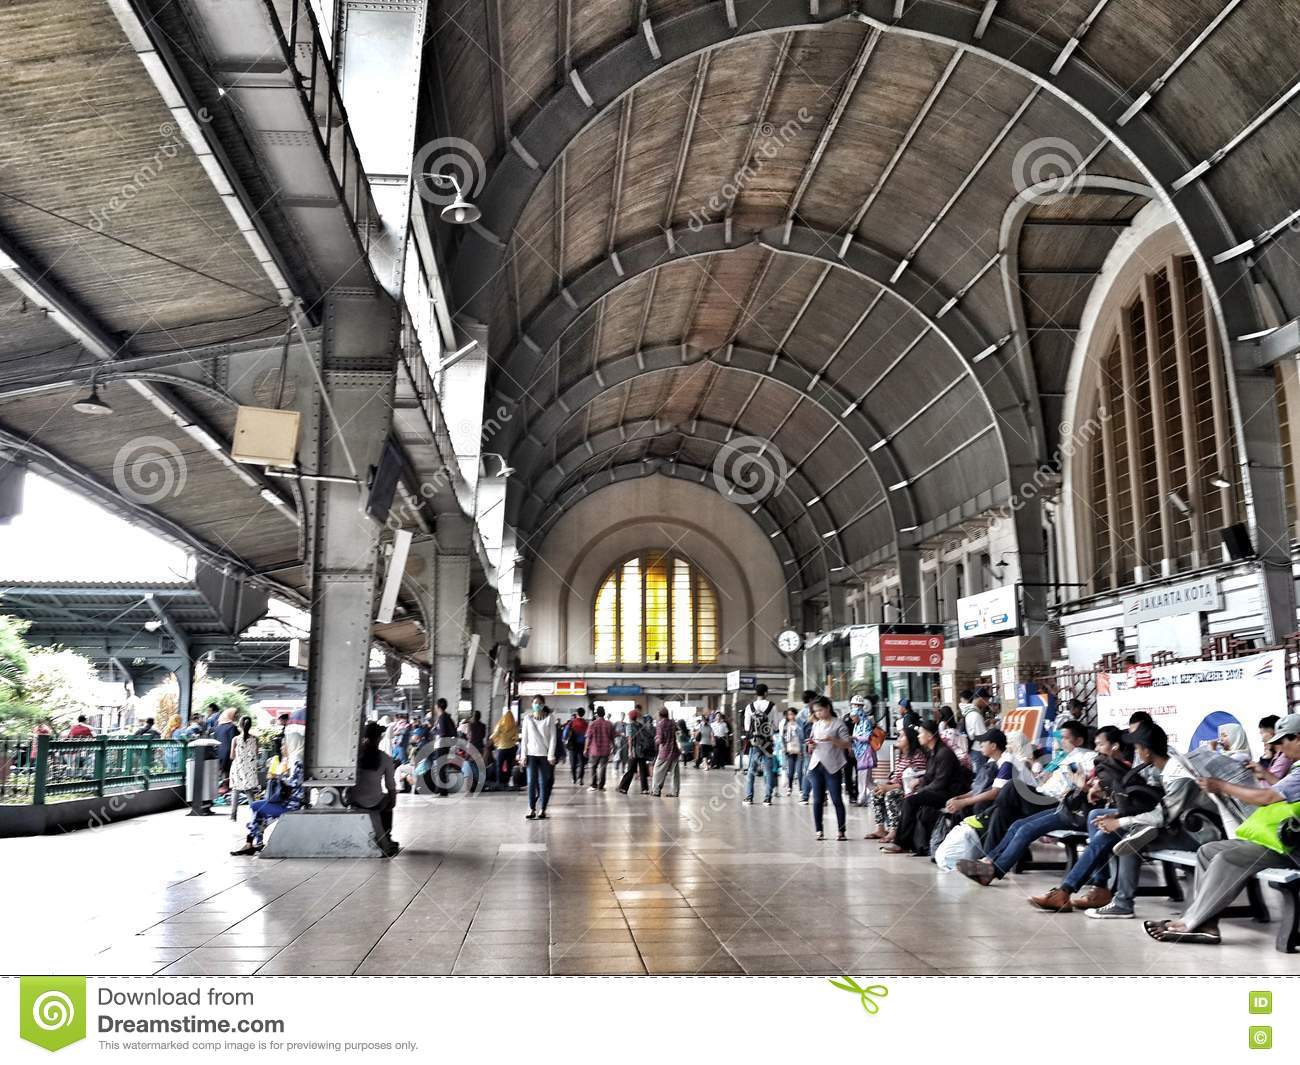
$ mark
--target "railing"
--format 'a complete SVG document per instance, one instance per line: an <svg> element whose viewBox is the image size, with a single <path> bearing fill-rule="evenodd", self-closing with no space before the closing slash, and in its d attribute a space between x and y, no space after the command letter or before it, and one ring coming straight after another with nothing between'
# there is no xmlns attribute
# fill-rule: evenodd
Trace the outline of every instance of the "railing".
<svg viewBox="0 0 1300 1065"><path fill-rule="evenodd" d="M307 0L270 0L270 6L277 19L296 73L300 92L309 111L314 117L324 152L342 198L365 249L369 254L371 229L379 224L379 216L343 104L332 63Z"/></svg>
<svg viewBox="0 0 1300 1065"><path fill-rule="evenodd" d="M36 805L82 798L92 798L184 784L187 744L181 741L133 737L59 740L45 734L30 738L0 738L0 805Z"/></svg>

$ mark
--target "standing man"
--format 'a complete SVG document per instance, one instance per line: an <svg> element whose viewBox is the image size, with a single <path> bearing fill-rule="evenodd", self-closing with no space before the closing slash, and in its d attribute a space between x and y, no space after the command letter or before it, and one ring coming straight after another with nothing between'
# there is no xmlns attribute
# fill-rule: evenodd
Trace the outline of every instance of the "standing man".
<svg viewBox="0 0 1300 1065"><path fill-rule="evenodd" d="M93 738L94 734L92 729L88 725L86 715L82 714L77 717L76 723L71 726L66 736L67 739L80 739Z"/></svg>
<svg viewBox="0 0 1300 1065"><path fill-rule="evenodd" d="M984 689L980 689L981 696L969 688L960 692L959 707L963 729L971 744L970 757L972 771L978 773L985 761L985 755L976 748L976 738L984 733L987 728L986 710L988 705L987 699L982 696Z"/></svg>
<svg viewBox="0 0 1300 1065"><path fill-rule="evenodd" d="M642 795L650 792L650 769L656 755L655 729L650 724L641 719L641 708L638 703L635 708L628 713L626 726L627 768L618 786L619 793L628 794L633 778L639 776Z"/></svg>
<svg viewBox="0 0 1300 1065"><path fill-rule="evenodd" d="M777 781L775 751L775 743L780 734L782 715L775 702L769 699L767 685L759 683L755 689L756 698L747 706L744 716L744 737L749 743L749 761L744 805L754 805L755 776L761 766L765 778L766 788L764 804L771 805Z"/></svg>
<svg viewBox="0 0 1300 1065"><path fill-rule="evenodd" d="M565 731L565 744L571 772L571 782L576 785L580 785L584 782L586 758L584 752L588 723L585 717L585 708L579 707L567 724Z"/></svg>
<svg viewBox="0 0 1300 1065"><path fill-rule="evenodd" d="M706 771L711 768L713 753L713 736L709 714L702 709L696 719L696 747L695 768L700 768L702 762Z"/></svg>
<svg viewBox="0 0 1300 1065"><path fill-rule="evenodd" d="M799 728L801 748L804 752L803 759L803 769L801 781L801 804L805 805L809 803L812 781L807 771L808 765L807 742L811 735L814 719L814 703L818 696L816 690L806 689L802 695L803 709L799 712L796 718Z"/></svg>
<svg viewBox="0 0 1300 1065"><path fill-rule="evenodd" d="M607 769L614 742L614 727L607 719L605 708L597 705L594 712L594 718L586 732L584 755L590 762L592 775L590 791L601 791L605 789Z"/></svg>
<svg viewBox="0 0 1300 1065"><path fill-rule="evenodd" d="M671 718L670 711L665 707L659 711L659 719L655 728L655 757L652 782L653 794L657 797L662 795L665 782L670 772L672 775L672 789L669 796L675 797L680 794L680 753L676 737L676 728Z"/></svg>
<svg viewBox="0 0 1300 1065"><path fill-rule="evenodd" d="M433 726L433 737L438 743L439 752L449 752L455 747L456 727L448 709L448 702L444 697L436 700L436 714ZM446 785L446 774L454 761L449 756L443 756L435 781L437 795L444 797L450 793Z"/></svg>
<svg viewBox="0 0 1300 1065"><path fill-rule="evenodd" d="M718 770L730 762L730 756L728 739L730 730L723 711L719 710L714 713L710 725L713 740L712 767Z"/></svg>
<svg viewBox="0 0 1300 1065"><path fill-rule="evenodd" d="M526 766L529 809L526 819L547 819L546 811L554 780L554 768L559 759L559 731L556 719L540 696L535 696L529 714L523 718L520 741L520 750Z"/></svg>

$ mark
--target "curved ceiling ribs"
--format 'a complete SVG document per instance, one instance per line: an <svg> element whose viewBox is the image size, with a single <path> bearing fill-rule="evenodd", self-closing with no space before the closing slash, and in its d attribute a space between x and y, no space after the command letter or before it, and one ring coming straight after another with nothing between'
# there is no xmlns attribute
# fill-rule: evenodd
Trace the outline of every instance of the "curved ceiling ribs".
<svg viewBox="0 0 1300 1065"><path fill-rule="evenodd" d="M873 383L860 392L842 372L835 383L854 392L839 414L883 492L901 546L921 520L911 488L934 468L904 470L893 441L969 376L990 424L967 444L996 429L1009 484L1045 460L1050 441L1038 392L1019 274L1018 242L1043 186L1021 191L986 220L999 238L995 254L976 251L983 266L957 291L944 295L916 256L997 151L1005 149L1030 108L1055 106L1061 120L1080 120L1101 138L1080 160L1070 192L1117 192L1165 200L1180 218L1228 336L1258 329L1249 259L1221 254L1242 247L1205 177L1227 152L1220 150L1199 166L1162 125L1167 113L1151 103L1166 81L1228 16L1224 10L1135 102L1079 48L1110 0L1090 3L1071 37L1032 31L987 5L938 0L838 2L834 0L731 0L663 18L643 4L641 32L591 50L575 64L564 36L563 73L553 94L527 109L532 114L501 147L500 159L478 199L484 220L465 235L452 269L460 313L488 322L502 269L509 265L516 335L501 351L497 376L498 398L517 399L530 391L555 350L557 384L541 398L557 403L526 429L535 448L527 469L545 460L536 444L567 421L576 401L584 407L617 385L695 360L689 349L648 349L664 365L646 368L647 349L601 362L607 298L637 279L650 276L645 315L651 314L660 268L689 258L706 261L691 314L695 313L714 258L758 243L773 255L753 280L752 296L775 257L793 256L817 264L823 271L772 352L726 344L706 357L743 350L748 374L788 375L787 388L836 396L823 377L857 328L856 324L815 375L782 349L830 272L840 269L877 288L875 300L843 313L862 321L888 292L926 325L921 337L896 351ZM785 67L804 58L791 44L801 32L855 25L866 25L851 57L843 41L836 43L844 57L829 107L783 208L783 225L733 223L734 194L716 224L674 229L706 77L727 46L774 35L779 42L766 81L746 152L750 152ZM1003 102L1005 120L955 190L939 181L924 230L908 251L887 252L865 245L857 226L966 54L994 64L1026 92L1018 105ZM873 54L882 38L894 36L947 50L948 64L934 73L925 102L871 194L847 227L834 232L802 224L801 200L860 80L869 81ZM569 149L605 116L617 113L612 210L603 257L570 275L563 258L564 216L558 219L560 251L553 290L527 317L519 306L518 228L542 184L557 171L556 206L564 215ZM695 57L690 103L665 206L643 221L664 234L618 244L615 233L629 161L633 101L680 60ZM956 360L961 372L891 432L881 432L860 409L869 395L927 333L939 339ZM590 314L596 336L592 383L562 390L558 372L568 331ZM983 296L968 314L963 302L995 265L1006 302L994 314ZM1083 173L1103 154L1117 175ZM582 488L562 473L556 489L562 498ZM708 394L701 394L692 420L704 425ZM1243 131L1246 137L1281 109L1274 106ZM749 315L748 297L738 322Z"/></svg>

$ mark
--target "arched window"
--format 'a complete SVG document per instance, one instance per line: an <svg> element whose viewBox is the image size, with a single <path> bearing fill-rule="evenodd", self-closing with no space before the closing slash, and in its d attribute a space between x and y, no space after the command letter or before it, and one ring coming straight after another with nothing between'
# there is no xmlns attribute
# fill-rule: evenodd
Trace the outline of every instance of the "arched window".
<svg viewBox="0 0 1300 1065"><path fill-rule="evenodd" d="M1220 529L1240 520L1227 386L1195 259L1175 253L1156 269L1145 274L1101 340L1094 421L1074 428L1075 438L1087 442L1083 525L1091 547L1091 578L1095 591L1122 587L1217 560Z"/></svg>
<svg viewBox="0 0 1300 1065"><path fill-rule="evenodd" d="M717 661L719 620L717 594L710 581L692 564L679 556L648 552L628 559L613 568L598 587L593 614L594 657L598 663L644 666L709 664Z"/></svg>

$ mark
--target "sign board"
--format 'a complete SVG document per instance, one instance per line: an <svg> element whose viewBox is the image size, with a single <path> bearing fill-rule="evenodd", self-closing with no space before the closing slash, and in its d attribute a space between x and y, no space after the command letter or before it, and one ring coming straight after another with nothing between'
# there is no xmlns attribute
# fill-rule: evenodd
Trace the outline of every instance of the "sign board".
<svg viewBox="0 0 1300 1065"><path fill-rule="evenodd" d="M622 696L627 695L639 695L643 693L641 685L631 684L626 685L609 685L606 689L606 694Z"/></svg>
<svg viewBox="0 0 1300 1065"><path fill-rule="evenodd" d="M879 637L880 665L884 671L905 671L938 672L943 666L944 637L939 634L903 634L881 633Z"/></svg>
<svg viewBox="0 0 1300 1065"><path fill-rule="evenodd" d="M557 680L554 685L554 694L558 696L585 696L587 693L587 684L585 680Z"/></svg>
<svg viewBox="0 0 1300 1065"><path fill-rule="evenodd" d="M850 631L850 656L855 659L864 656L878 653L878 628L866 626L854 626Z"/></svg>
<svg viewBox="0 0 1300 1065"><path fill-rule="evenodd" d="M727 677L727 691L753 690L756 686L757 679L755 674L745 674L737 670L728 672Z"/></svg>
<svg viewBox="0 0 1300 1065"><path fill-rule="evenodd" d="M556 687L555 682L543 681L520 681L518 688L518 692L521 697L530 697L538 695L545 696L555 695Z"/></svg>
<svg viewBox="0 0 1300 1065"><path fill-rule="evenodd" d="M1256 724L1261 716L1286 714L1288 705L1285 676L1285 652L1280 650L1232 659L1140 666L1122 673L1103 673L1098 676L1097 702L1099 724L1126 728L1131 713L1144 709L1168 734L1171 746L1183 752L1190 751L1217 737L1219 727L1228 724L1242 724L1256 758L1263 752Z"/></svg>
<svg viewBox="0 0 1300 1065"><path fill-rule="evenodd" d="M996 588L971 596L959 598L957 602L958 628L959 638L967 639L990 634L1018 631L1019 625L1017 588L1014 584Z"/></svg>
<svg viewBox="0 0 1300 1065"><path fill-rule="evenodd" d="M1217 576L1209 576L1178 584L1147 589L1121 598L1124 625L1131 626L1143 622L1176 615L1220 610L1223 606L1223 599Z"/></svg>

